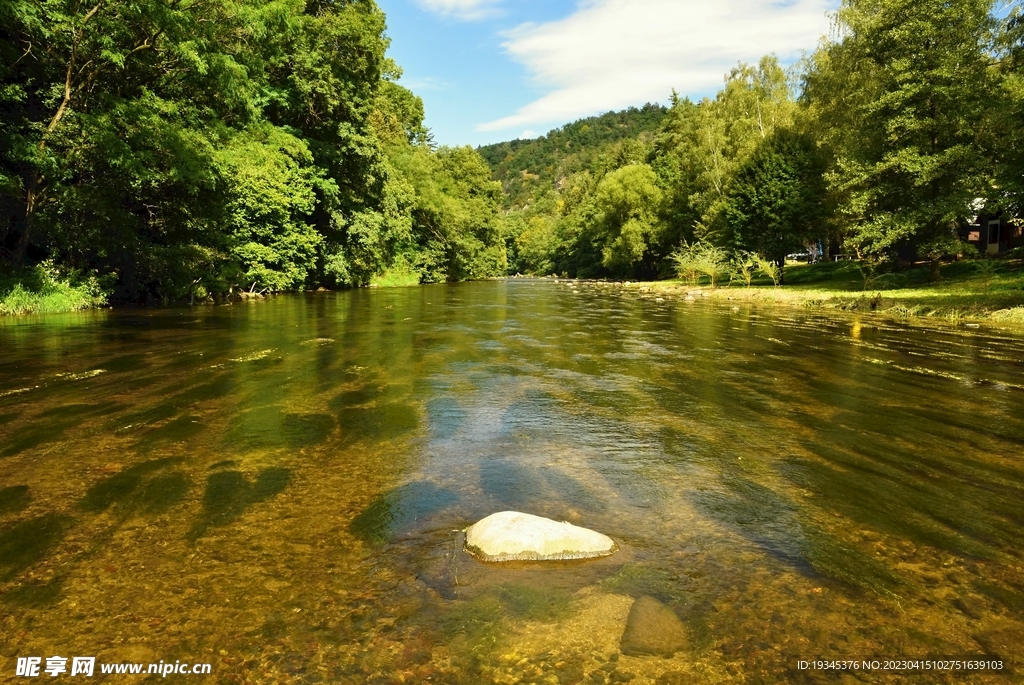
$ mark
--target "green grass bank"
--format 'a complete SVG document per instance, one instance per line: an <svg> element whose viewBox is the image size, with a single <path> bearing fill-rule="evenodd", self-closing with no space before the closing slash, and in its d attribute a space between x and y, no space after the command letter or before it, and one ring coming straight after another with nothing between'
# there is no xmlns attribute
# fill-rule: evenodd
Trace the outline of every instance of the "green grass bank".
<svg viewBox="0 0 1024 685"><path fill-rule="evenodd" d="M0 271L0 315L71 312L104 305L108 297L95 277L81 277L74 274L62 274L48 262L17 270Z"/></svg>
<svg viewBox="0 0 1024 685"><path fill-rule="evenodd" d="M918 266L896 269L890 265L872 269L852 261L813 264L787 264L784 275L785 285L777 286L764 277L755 279L749 287L734 281L711 288L709 278L688 282L676 279L656 282L630 283L628 287L656 294L668 294L683 297L689 292L700 289L702 296L715 299L755 301L759 303L848 311L877 312L898 318L937 317L953 321L976 320L1024 324L1024 260L983 260L958 261L942 266L940 281L932 282L929 266Z"/></svg>

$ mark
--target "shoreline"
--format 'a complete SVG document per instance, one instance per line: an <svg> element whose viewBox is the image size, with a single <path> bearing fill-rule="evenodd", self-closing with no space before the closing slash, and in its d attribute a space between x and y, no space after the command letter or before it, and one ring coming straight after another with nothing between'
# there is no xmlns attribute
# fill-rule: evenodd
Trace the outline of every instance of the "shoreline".
<svg viewBox="0 0 1024 685"><path fill-rule="evenodd" d="M964 322L1024 326L1024 291L1017 303L1011 306L995 308L978 302L976 295L960 296L933 292L902 294L898 291L872 290L859 292L841 293L825 290L788 289L784 286L719 287L713 288L686 285L675 282L654 281L623 284L623 288L634 289L639 293L647 295L667 295L684 301L688 296L720 302L736 302L836 312L879 314L902 320L923 319L943 319L952 324Z"/></svg>
<svg viewBox="0 0 1024 685"><path fill-rule="evenodd" d="M1020 329L1024 327L1024 288L1017 299L1001 299L998 304L1010 306L992 306L991 302L985 303L985 294L971 293L960 294L945 292L937 288L898 290L875 290L838 292L834 290L788 286L697 286L677 280L655 281L595 281L548 277L556 283L603 284L636 294L640 298L658 297L683 301L688 299L740 303L837 313L877 315L900 321L943 321L954 324L992 324Z"/></svg>
<svg viewBox="0 0 1024 685"><path fill-rule="evenodd" d="M620 281L593 279L576 279L551 276L508 276L489 280L515 280L530 278L562 285L595 286L620 289L642 298L661 297L684 301L688 299L741 303L819 311L880 315L897 320L943 320L949 323L983 323L1005 325L1018 329L1024 327L1024 281L1018 296L993 298L986 292L951 292L939 286L905 289L842 291L798 285L720 285L713 287L688 283L675 279L659 281ZM105 302L59 310L12 312L0 311L0 318L8 319L49 314L61 314L115 309L148 308L137 304L110 304ZM154 308L185 306L226 306L262 300L266 297L236 292L236 299L224 302L206 302L189 305L183 303L160 305ZM321 288L317 290L280 292L272 295L331 292ZM383 289L411 286L374 284L365 287L372 289Z"/></svg>

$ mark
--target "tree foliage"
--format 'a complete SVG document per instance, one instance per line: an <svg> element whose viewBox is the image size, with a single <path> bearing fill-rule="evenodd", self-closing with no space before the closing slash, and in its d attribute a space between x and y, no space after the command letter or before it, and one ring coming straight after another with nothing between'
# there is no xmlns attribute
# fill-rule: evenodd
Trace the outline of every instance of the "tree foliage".
<svg viewBox="0 0 1024 685"><path fill-rule="evenodd" d="M717 96L694 102L675 93L656 130L645 129L589 152L573 147L575 159L591 159L587 168L573 167L559 147L519 141L490 147L486 156L509 191L508 208L524 217L518 223L531 256L521 264L535 270L586 276L672 274L690 245L708 245L732 251L749 272L755 258L778 264L787 253L820 247L876 259L918 255L937 264L943 256L966 253L958 233L982 209L1020 215L1024 208L1024 13L1016 2L1004 13L990 0L844 0L833 16L833 28L816 52L786 70L773 55L730 70ZM626 167L651 168L658 192L647 197L643 221L609 221L602 194ZM562 143L571 126L548 135ZM523 181L511 171L522 170Z"/></svg>
<svg viewBox="0 0 1024 685"><path fill-rule="evenodd" d="M735 248L740 251L755 252L778 261L790 253L800 251L804 243L815 239L826 214L825 198L824 167L813 140L788 129L780 129L764 140L745 162L738 168L723 203L724 218L731 230Z"/></svg>
<svg viewBox="0 0 1024 685"><path fill-rule="evenodd" d="M486 246L464 256L465 267L431 272L451 279L500 271L502 242L482 227L491 220L449 213L429 225L416 223L417 190L396 162L410 148L444 168L444 155L432 152L421 100L396 82L401 72L387 56L384 14L371 0L201 0L180 2L108 0L4 0L0 10L0 259L16 265L49 257L71 268L102 274L115 288L115 298L131 300L176 299L239 289L271 291L325 285L363 285L433 230L443 231L449 244L484 240Z"/></svg>
<svg viewBox="0 0 1024 685"><path fill-rule="evenodd" d="M691 271L698 262L733 263L747 284L758 270L775 280L784 254L823 244L877 260L912 251L937 263L945 254L964 252L956 231L981 208L1018 214L1024 209L1024 18L1019 2L998 13L993 0L843 0L819 49L787 71L773 55L729 70L717 95L694 102L673 93L669 108L651 104L576 121L533 140L516 140L475 149L435 146L424 121L423 101L400 84L401 68L386 56L385 16L372 0L90 0L0 0L0 267L43 265L107 286L120 301L192 300L239 290L266 291L364 285L393 266L429 282L482 278L513 272L649 278L681 272L723 278L719 265Z"/></svg>
<svg viewBox="0 0 1024 685"><path fill-rule="evenodd" d="M840 39L821 50L808 77L807 97L815 117L834 124L823 136L835 155L830 181L843 197L840 207L850 226L850 240L867 253L883 253L951 238L955 227L968 216L974 199L992 194L990 162L984 144L986 109L998 88L990 54L995 28L992 0L922 0L846 0L834 18Z"/></svg>

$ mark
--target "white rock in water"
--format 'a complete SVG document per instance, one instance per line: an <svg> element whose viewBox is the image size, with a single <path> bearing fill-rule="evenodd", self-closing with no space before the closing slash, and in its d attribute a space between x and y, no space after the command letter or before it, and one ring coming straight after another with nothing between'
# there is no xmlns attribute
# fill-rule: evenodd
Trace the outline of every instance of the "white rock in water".
<svg viewBox="0 0 1024 685"><path fill-rule="evenodd" d="M600 533L564 522L560 522L524 513L507 511L490 515L468 528L466 532L466 546L468 551L484 561L496 562L522 560L557 560L584 559L612 555L617 549L616 543L610 538Z"/></svg>

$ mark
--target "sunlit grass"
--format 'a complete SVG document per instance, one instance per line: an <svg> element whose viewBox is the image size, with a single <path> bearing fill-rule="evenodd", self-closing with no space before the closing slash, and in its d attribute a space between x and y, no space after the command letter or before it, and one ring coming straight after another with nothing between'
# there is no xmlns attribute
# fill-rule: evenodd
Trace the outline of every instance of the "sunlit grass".
<svg viewBox="0 0 1024 685"><path fill-rule="evenodd" d="M750 288L737 283L708 292L712 297L844 310L885 312L899 318L922 317L940 317L955 321L980 318L1013 323L1024 323L1024 260L972 260L943 265L940 281L930 282L930 269L926 266L870 271L854 262L815 264L788 264L785 271L785 285L776 287L764 277L755 280ZM679 288L690 290L693 286L677 279L642 285L658 290ZM708 288L707 283L695 287Z"/></svg>
<svg viewBox="0 0 1024 685"><path fill-rule="evenodd" d="M45 263L33 267L11 272L0 272L0 315L14 315L36 313L54 313L76 311L102 305L107 299L95 278L75 279L58 274L51 265Z"/></svg>
<svg viewBox="0 0 1024 685"><path fill-rule="evenodd" d="M393 266L382 273L375 276L371 279L371 286L378 287L401 287L414 286L420 283L422 276L421 272L400 257Z"/></svg>

